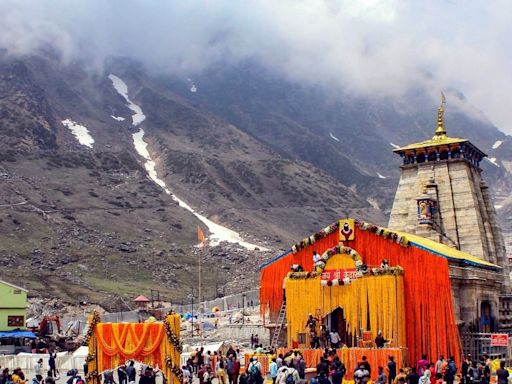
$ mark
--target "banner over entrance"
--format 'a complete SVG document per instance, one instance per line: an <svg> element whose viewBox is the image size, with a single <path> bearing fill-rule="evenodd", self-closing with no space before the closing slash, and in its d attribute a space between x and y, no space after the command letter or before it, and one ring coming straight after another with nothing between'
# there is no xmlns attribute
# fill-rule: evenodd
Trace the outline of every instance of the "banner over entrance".
<svg viewBox="0 0 512 384"><path fill-rule="evenodd" d="M352 280L357 278L356 273L356 269L334 269L330 270L324 269L321 274L321 280L331 281L334 280L342 280L346 278L348 278Z"/></svg>

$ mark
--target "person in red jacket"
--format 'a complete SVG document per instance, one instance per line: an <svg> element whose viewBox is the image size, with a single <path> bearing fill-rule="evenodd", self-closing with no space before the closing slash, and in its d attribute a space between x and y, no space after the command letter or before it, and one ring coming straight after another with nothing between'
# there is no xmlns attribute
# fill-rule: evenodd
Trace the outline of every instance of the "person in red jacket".
<svg viewBox="0 0 512 384"><path fill-rule="evenodd" d="M240 363L234 354L229 354L228 357L229 358L226 364L226 370L229 382L229 384L238 384L238 378L240 371Z"/></svg>
<svg viewBox="0 0 512 384"><path fill-rule="evenodd" d="M199 383L200 384L204 384L204 375L206 371L206 369L204 365L201 365L199 368L197 375L198 375Z"/></svg>

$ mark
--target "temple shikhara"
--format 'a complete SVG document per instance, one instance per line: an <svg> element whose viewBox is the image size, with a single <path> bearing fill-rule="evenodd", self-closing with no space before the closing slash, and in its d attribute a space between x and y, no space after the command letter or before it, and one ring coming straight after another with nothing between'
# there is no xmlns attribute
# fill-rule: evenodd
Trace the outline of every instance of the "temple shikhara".
<svg viewBox="0 0 512 384"><path fill-rule="evenodd" d="M480 163L486 155L468 140L448 137L444 124L444 97L438 111L437 128L433 137L429 140L404 146L394 151L402 157L401 175L388 226L382 227L356 219L342 219L301 240L288 251L261 266L260 299L262 313L268 316L272 333L272 346L285 350L300 348L309 366L315 366L321 354L318 340L330 332L337 332L340 340L338 354L350 369L364 354L373 366L384 365L389 356L394 356L399 365L415 362L424 354L433 359L441 355L454 357L459 363L462 352L461 332L503 332L512 329L509 320L510 280L503 240L489 193L481 177Z"/></svg>
<svg viewBox="0 0 512 384"><path fill-rule="evenodd" d="M461 262L448 257L451 286L456 318L464 328L483 332L512 331L510 280L505 244L498 222L494 206L487 187L481 176L480 163L486 155L467 139L454 138L448 137L444 125L444 99L438 110L437 128L432 139L398 148L394 152L400 155L403 160L400 179L390 217L389 228L420 236L461 251L493 265L484 265L480 263Z"/></svg>

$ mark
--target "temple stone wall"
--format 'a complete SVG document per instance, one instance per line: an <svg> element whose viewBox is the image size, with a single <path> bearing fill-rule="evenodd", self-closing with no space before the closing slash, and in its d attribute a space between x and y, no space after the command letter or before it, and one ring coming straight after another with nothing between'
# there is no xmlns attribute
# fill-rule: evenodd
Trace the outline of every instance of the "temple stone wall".
<svg viewBox="0 0 512 384"><path fill-rule="evenodd" d="M497 321L500 317L500 293L503 279L501 272L480 269L464 266L450 264L450 275L454 308L457 320L462 321L465 327L473 325L477 327L479 322L481 305L484 301L488 301L491 305L492 315Z"/></svg>
<svg viewBox="0 0 512 384"><path fill-rule="evenodd" d="M389 228L419 235L461 250L502 267L502 271L495 272L473 267L450 263L450 272L452 284L452 290L457 319L463 321L465 325L478 324L482 302L487 301L491 304L493 317L498 321L501 315L506 321L509 316L512 324L512 303L506 304L510 299L510 281L504 241L497 219L495 210L486 187L482 180L479 168L462 158L411 164L401 166L401 175L389 221ZM424 192L437 202L433 225L419 225L416 199Z"/></svg>
<svg viewBox="0 0 512 384"><path fill-rule="evenodd" d="M390 228L420 235L453 247L458 247L463 251L488 261L495 263L503 262L505 256L497 255L496 248L503 248L503 240L497 224L496 215L493 208L489 213L489 208L492 204L487 203L482 192L480 170L463 160L449 160L402 166L402 172L391 213L389 224ZM436 186L427 188L430 195L437 200L436 225L432 228L426 225L418 225L416 200L430 180L434 180Z"/></svg>

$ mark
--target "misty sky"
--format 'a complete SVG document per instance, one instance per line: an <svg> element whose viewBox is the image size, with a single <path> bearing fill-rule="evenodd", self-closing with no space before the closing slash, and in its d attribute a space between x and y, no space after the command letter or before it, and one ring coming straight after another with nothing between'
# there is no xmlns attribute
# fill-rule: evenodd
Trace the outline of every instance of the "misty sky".
<svg viewBox="0 0 512 384"><path fill-rule="evenodd" d="M129 56L139 60L155 71L192 74L218 62L234 63L251 58L296 81L326 85L359 95L398 96L417 86L426 87L432 95L438 95L440 90L452 88L461 90L472 104L483 110L489 119L505 132L512 133L512 37L512 1L399 1L391 0L325 1L275 0L271 1L225 0L198 1L102 0L0 0L0 48L12 54L27 54L51 43L68 62L78 58L87 60L92 68L99 68L107 56Z"/></svg>

